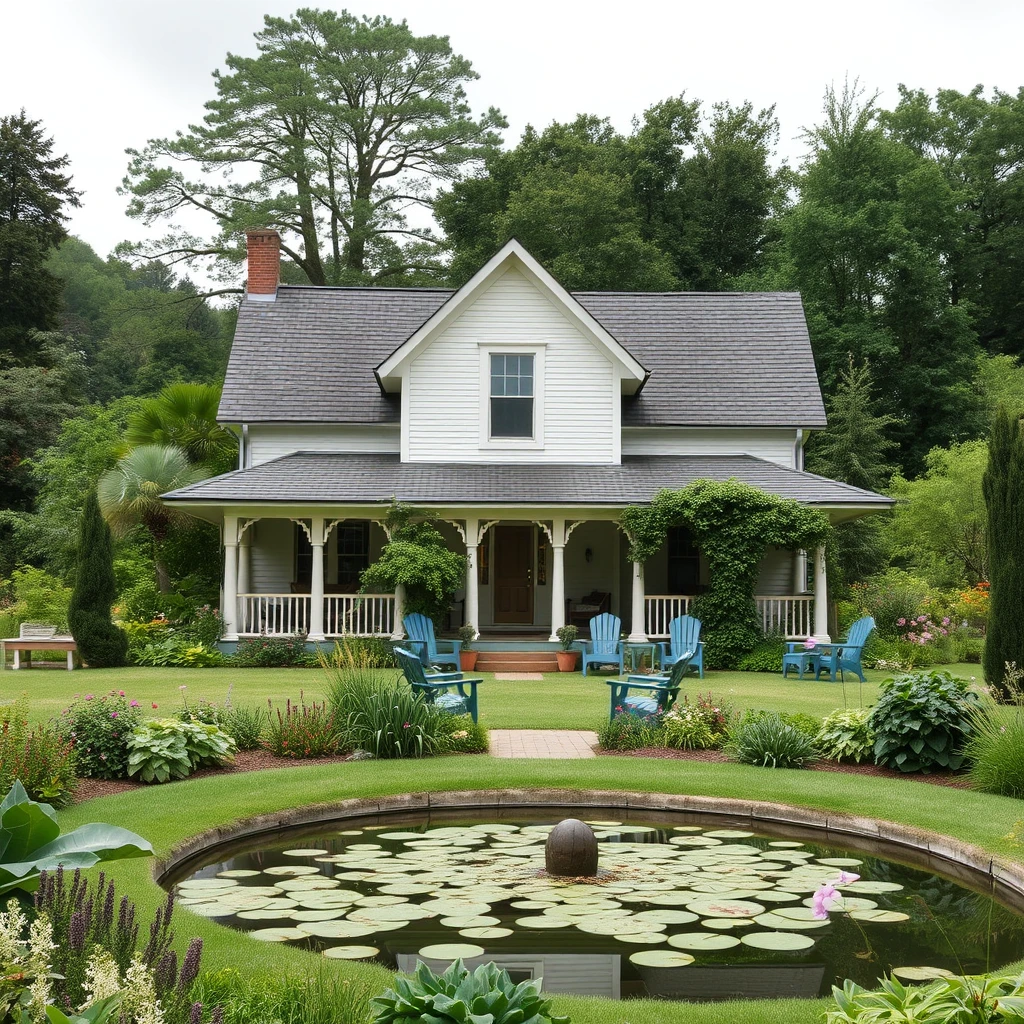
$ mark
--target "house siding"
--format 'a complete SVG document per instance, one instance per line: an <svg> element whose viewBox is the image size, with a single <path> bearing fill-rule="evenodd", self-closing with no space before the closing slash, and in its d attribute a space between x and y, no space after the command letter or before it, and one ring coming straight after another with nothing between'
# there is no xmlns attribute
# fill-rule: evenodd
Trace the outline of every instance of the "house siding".
<svg viewBox="0 0 1024 1024"><path fill-rule="evenodd" d="M750 429L665 427L648 428L622 428L622 455L730 455L743 454L766 460L788 468L800 468L794 464L796 437L794 429L774 429L770 428Z"/></svg>
<svg viewBox="0 0 1024 1024"><path fill-rule="evenodd" d="M485 462L613 463L619 461L619 383L611 359L563 315L519 270L511 269L499 277L410 364L403 384L404 456L408 461ZM543 446L495 447L481 441L481 416L486 416L488 395L481 393L481 344L500 350L501 346L544 345L543 414Z"/></svg>
<svg viewBox="0 0 1024 1024"><path fill-rule="evenodd" d="M398 453L400 449L400 430L398 425L378 425L368 426L317 424L300 425L282 424L268 424L249 427L248 466L254 466L297 452L349 452Z"/></svg>

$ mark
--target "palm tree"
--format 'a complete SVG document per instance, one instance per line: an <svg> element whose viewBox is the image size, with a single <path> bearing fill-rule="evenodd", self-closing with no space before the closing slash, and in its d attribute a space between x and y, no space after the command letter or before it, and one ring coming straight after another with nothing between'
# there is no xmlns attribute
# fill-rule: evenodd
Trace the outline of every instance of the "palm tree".
<svg viewBox="0 0 1024 1024"><path fill-rule="evenodd" d="M115 533L123 536L139 525L145 527L152 539L157 588L162 592L170 591L170 581L161 556L161 547L174 523L187 521L188 516L160 501L160 494L197 482L210 474L201 467L192 465L182 449L174 445L144 444L134 448L119 460L114 468L105 472L99 480L96 492L103 515Z"/></svg>
<svg viewBox="0 0 1024 1024"><path fill-rule="evenodd" d="M217 423L217 414L221 392L219 386L189 383L176 383L166 387L155 397L144 401L138 411L129 416L125 438L127 449L145 445L175 445L183 451L190 463L207 467L215 475L235 468L237 457L237 441L235 435Z"/></svg>

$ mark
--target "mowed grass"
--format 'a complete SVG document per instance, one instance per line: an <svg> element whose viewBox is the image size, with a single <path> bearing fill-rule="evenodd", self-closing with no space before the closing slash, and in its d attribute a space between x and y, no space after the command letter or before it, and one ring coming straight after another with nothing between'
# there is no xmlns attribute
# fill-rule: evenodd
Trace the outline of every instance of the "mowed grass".
<svg viewBox="0 0 1024 1024"><path fill-rule="evenodd" d="M174 714L185 700L223 703L229 694L233 704L265 704L269 700L282 707L286 699L320 701L326 694L326 677L321 669L193 669L128 667L121 669L68 671L52 668L0 672L0 702L12 701L25 691L30 696L32 720L45 721L58 716L75 698L121 690L157 715ZM492 674L480 673L480 720L488 728L598 729L609 714L609 674L549 673L541 680L497 680ZM855 678L844 683L790 677L784 680L780 674L710 671L703 680L688 676L685 693L709 692L739 710L749 708L806 713L821 717L841 707L856 707L873 703L886 673L867 671L868 682L862 685ZM947 669L966 678L980 675L979 665L954 665Z"/></svg>

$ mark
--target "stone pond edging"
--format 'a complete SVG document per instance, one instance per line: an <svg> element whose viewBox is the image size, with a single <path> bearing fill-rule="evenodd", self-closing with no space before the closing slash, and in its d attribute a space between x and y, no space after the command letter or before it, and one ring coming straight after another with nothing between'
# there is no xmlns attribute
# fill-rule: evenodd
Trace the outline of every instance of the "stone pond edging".
<svg viewBox="0 0 1024 1024"><path fill-rule="evenodd" d="M895 845L941 861L948 875L964 877L964 867L973 882L986 878L994 895L1024 910L1024 863L998 857L981 848L935 832L873 818L780 803L705 796L594 790L542 788L534 789L498 789L413 793L310 804L245 818L193 836L154 863L154 876L159 883L187 861L216 846L287 828L368 816L416 812L499 809L587 808L695 813L747 819L750 823L821 829L835 835Z"/></svg>

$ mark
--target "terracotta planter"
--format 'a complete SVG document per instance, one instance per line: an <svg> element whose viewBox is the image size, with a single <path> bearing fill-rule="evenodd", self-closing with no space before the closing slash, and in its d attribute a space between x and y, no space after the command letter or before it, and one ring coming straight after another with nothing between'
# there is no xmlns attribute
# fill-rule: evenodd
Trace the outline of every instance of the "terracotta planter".
<svg viewBox="0 0 1024 1024"><path fill-rule="evenodd" d="M460 667L463 672L470 672L475 670L479 652L473 650L460 652Z"/></svg>
<svg viewBox="0 0 1024 1024"><path fill-rule="evenodd" d="M576 670L579 657L579 652L575 651L564 651L560 650L556 652L556 658L560 672L572 672Z"/></svg>

